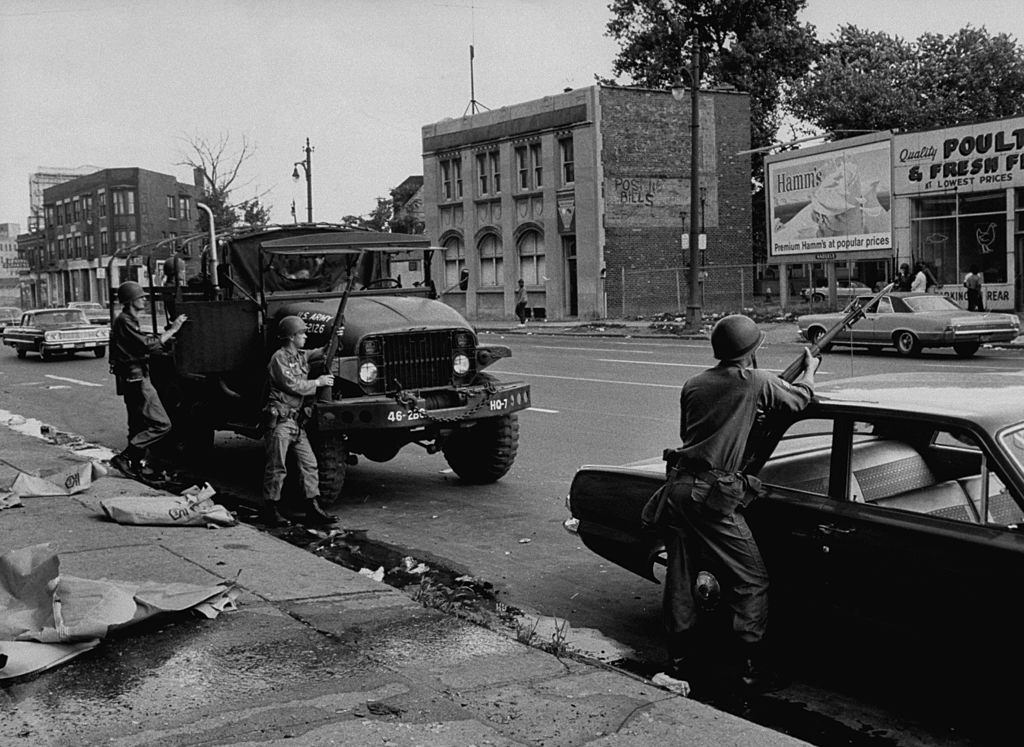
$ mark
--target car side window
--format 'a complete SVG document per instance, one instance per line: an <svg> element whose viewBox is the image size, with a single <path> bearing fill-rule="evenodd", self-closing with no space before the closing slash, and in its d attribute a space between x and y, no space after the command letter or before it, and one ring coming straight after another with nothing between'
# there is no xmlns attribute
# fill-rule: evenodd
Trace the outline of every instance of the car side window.
<svg viewBox="0 0 1024 747"><path fill-rule="evenodd" d="M1006 525L1022 523L1024 515L976 438L967 431L954 428L935 428L929 433L919 432L900 437L897 425L881 457L854 454L853 471L864 492L864 503L884 508L922 514L965 523Z"/></svg>
<svg viewBox="0 0 1024 747"><path fill-rule="evenodd" d="M880 299L875 309L876 313L893 313L893 306L891 301L888 297L884 297Z"/></svg>
<svg viewBox="0 0 1024 747"><path fill-rule="evenodd" d="M887 297L892 305L893 311L897 313L906 313L910 311L902 299L898 298Z"/></svg>
<svg viewBox="0 0 1024 747"><path fill-rule="evenodd" d="M771 457L757 476L766 484L820 495L827 495L830 482L831 451L834 429L834 421L826 418L807 418L795 422L784 432Z"/></svg>

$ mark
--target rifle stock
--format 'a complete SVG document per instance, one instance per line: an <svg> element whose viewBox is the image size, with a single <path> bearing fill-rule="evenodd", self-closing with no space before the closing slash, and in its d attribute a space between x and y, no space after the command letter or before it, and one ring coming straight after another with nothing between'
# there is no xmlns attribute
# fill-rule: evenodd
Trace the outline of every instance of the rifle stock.
<svg viewBox="0 0 1024 747"><path fill-rule="evenodd" d="M862 306L856 297L847 308L844 316L823 335L810 346L810 351L813 357L820 357L823 351L827 348L834 338L864 317L864 308L875 303L890 292L895 287L895 283L890 283L870 299L867 303ZM781 378L791 383L797 378L803 369L803 355L802 353L780 374Z"/></svg>

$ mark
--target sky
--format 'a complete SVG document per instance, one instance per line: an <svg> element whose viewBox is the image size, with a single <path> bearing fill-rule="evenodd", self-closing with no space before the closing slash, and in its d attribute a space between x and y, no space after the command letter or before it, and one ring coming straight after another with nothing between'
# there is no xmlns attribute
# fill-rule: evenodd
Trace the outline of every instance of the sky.
<svg viewBox="0 0 1024 747"><path fill-rule="evenodd" d="M617 44L606 36L607 0L78 0L3 0L0 4L0 194L0 221L24 225L29 211L29 176L40 167L138 167L173 175L191 185L190 142L227 140L226 154L236 154L245 138L256 150L242 168L232 198L260 197L276 222L290 222L293 199L300 220L306 215L306 183L290 177L310 138L314 220L336 221L347 215L365 215L407 176L422 173L421 126L471 113L471 98L489 110L593 84L596 75L610 77ZM1024 16L1015 0L810 0L800 19L814 25L823 40L845 23L912 39L927 31L950 35L967 24L1024 39ZM470 92L469 45L475 46L475 97Z"/></svg>

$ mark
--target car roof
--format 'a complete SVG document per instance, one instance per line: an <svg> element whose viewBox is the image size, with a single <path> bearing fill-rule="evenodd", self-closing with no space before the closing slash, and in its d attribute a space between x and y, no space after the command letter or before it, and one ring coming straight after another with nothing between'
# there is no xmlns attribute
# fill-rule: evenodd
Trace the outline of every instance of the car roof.
<svg viewBox="0 0 1024 747"><path fill-rule="evenodd" d="M827 409L831 403L862 406L872 409L884 409L899 412L910 412L972 420L992 431L1024 420L1024 372L995 373L991 372L974 372L953 382L948 373L891 373L841 379L818 385L815 390L819 400Z"/></svg>

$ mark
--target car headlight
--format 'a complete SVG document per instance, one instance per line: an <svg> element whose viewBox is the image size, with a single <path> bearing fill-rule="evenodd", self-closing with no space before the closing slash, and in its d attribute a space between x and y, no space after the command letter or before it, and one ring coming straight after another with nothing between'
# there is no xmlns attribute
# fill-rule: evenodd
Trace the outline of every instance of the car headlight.
<svg viewBox="0 0 1024 747"><path fill-rule="evenodd" d="M370 361L366 361L360 365L358 374L361 383L367 385L373 384L378 379L378 368L376 364Z"/></svg>
<svg viewBox="0 0 1024 747"><path fill-rule="evenodd" d="M470 362L468 357L462 353L458 353L453 356L452 364L455 375L462 376L466 374L470 369Z"/></svg>
<svg viewBox="0 0 1024 747"><path fill-rule="evenodd" d="M45 331L44 334L44 341L49 342L53 342L59 340L59 333L54 331Z"/></svg>

